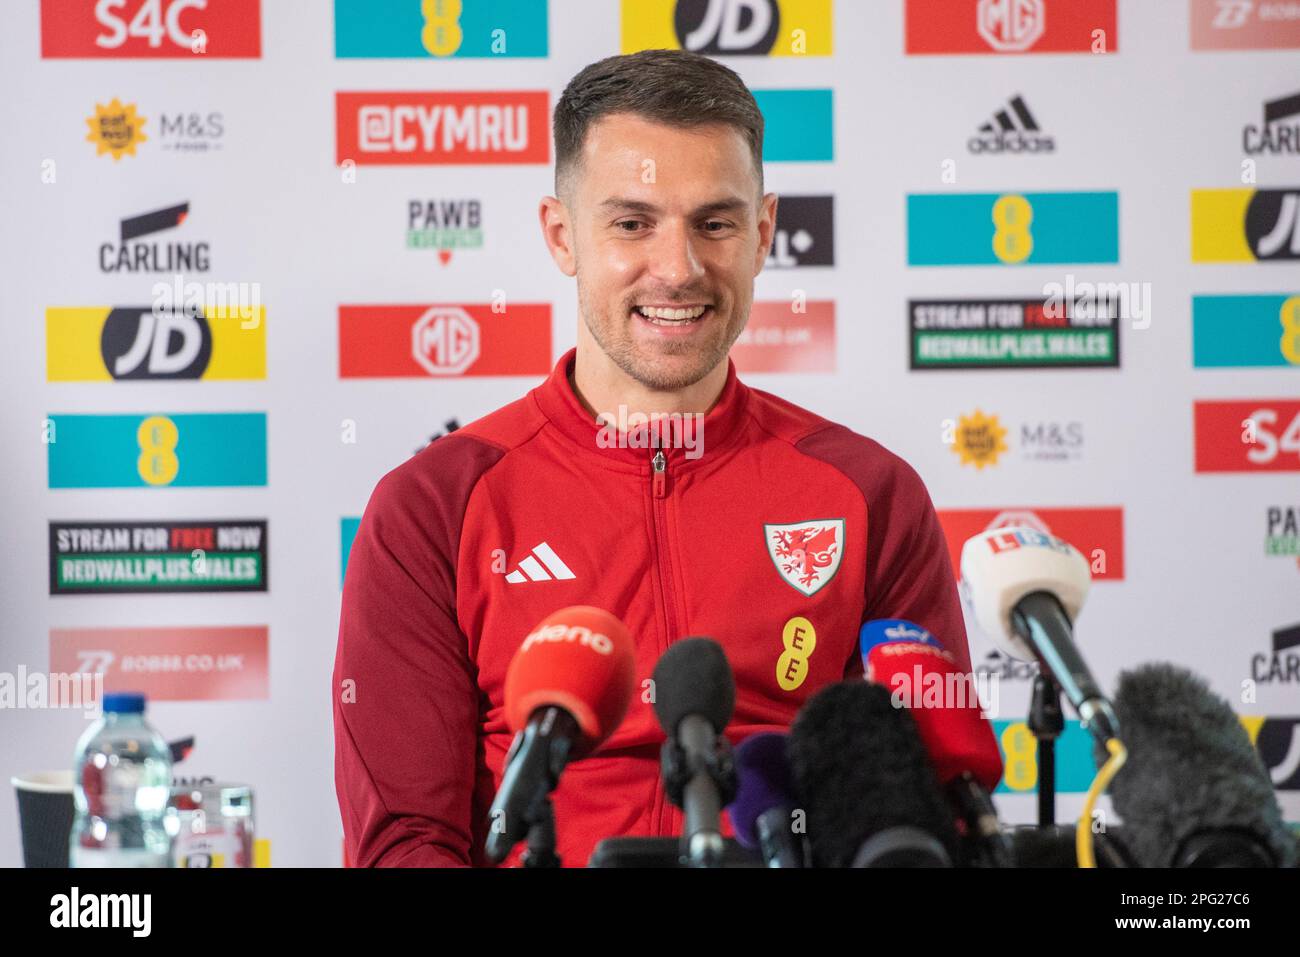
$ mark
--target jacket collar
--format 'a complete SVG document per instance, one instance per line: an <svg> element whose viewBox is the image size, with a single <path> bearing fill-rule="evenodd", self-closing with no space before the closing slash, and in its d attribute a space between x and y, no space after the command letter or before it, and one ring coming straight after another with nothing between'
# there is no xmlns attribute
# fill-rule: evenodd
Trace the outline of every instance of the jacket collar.
<svg viewBox="0 0 1300 957"><path fill-rule="evenodd" d="M568 380L576 358L576 349L571 349L560 358L549 377L531 393L545 416L553 426L583 451L613 465L634 467L638 471L648 471L655 451L655 429L649 426L621 433L617 420L605 427L583 408ZM738 378L734 364L729 357L727 377L719 398L703 419L688 415L660 421L657 431L670 468L695 466L733 443L743 424L750 391Z"/></svg>

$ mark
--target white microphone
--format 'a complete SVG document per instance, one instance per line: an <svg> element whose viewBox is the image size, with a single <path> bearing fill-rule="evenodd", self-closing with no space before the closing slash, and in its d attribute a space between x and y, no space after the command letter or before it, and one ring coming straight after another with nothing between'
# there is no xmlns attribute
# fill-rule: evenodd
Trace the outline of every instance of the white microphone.
<svg viewBox="0 0 1300 957"><path fill-rule="evenodd" d="M1074 644L1072 622L1078 616L1092 581L1087 561L1077 549L1059 538L1027 526L1011 526L986 531L967 540L961 553L961 590L980 627L1003 653L1016 659L1039 662L1057 682L1087 728L1102 742L1117 736L1118 725L1112 705L1102 693Z"/></svg>

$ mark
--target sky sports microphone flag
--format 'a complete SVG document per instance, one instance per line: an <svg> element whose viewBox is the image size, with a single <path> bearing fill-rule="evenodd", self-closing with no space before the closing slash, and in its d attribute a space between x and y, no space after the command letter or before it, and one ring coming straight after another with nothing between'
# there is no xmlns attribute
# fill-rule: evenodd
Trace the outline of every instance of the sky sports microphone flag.
<svg viewBox="0 0 1300 957"><path fill-rule="evenodd" d="M536 827L543 843L524 857L526 866L558 866L560 862L554 853L555 828L567 822L553 820L548 800L567 762L586 756L608 738L622 722L634 690L635 668L632 639L623 623L607 612L590 606L569 606L548 616L524 640L506 672L504 696L506 721L516 734L497 795L490 809L485 850L488 861L499 864Z"/></svg>
<svg viewBox="0 0 1300 957"><path fill-rule="evenodd" d="M981 702L974 676L961 670L952 654L942 647L927 630L907 620L891 619L866 622L859 633L865 678L889 689L894 706L909 709L941 787L964 823L974 858L982 858L987 866L1010 866L1011 852L1001 830L991 795L1003 775L1003 761L992 726L985 716L984 706L996 714L997 700Z"/></svg>
<svg viewBox="0 0 1300 957"><path fill-rule="evenodd" d="M984 716L973 677L961 671L954 658L928 631L909 621L894 619L865 622L859 634L865 676L889 689L895 704L910 709L940 782L945 785L967 771L991 791L1002 777L1003 765L991 724Z"/></svg>

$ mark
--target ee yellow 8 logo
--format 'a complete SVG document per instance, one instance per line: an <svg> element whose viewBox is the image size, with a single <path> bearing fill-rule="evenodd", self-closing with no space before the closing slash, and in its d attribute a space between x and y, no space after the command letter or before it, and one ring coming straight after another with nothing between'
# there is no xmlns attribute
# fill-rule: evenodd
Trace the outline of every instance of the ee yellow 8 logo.
<svg viewBox="0 0 1300 957"><path fill-rule="evenodd" d="M1284 358L1291 364L1300 365L1300 296L1291 296L1282 303L1279 314L1279 318L1283 328L1283 334L1280 340L1280 349Z"/></svg>
<svg viewBox="0 0 1300 957"><path fill-rule="evenodd" d="M421 33L421 41L426 50L433 56L443 57L452 55L459 49L463 41L463 32L458 22L463 10L461 0L422 0L421 9L425 24Z"/></svg>
<svg viewBox="0 0 1300 957"><path fill-rule="evenodd" d="M1033 205L1021 194L1002 195L993 205L992 220L997 228L993 237L993 250L998 259L1005 263L1014 264L1023 262L1031 255L1034 243L1030 229L1033 219Z"/></svg>
<svg viewBox="0 0 1300 957"><path fill-rule="evenodd" d="M1036 740L1025 722L1017 722L1009 725L1002 731L1001 742L1005 755L1004 784L1013 791L1029 791L1037 785L1038 771L1036 757Z"/></svg>
<svg viewBox="0 0 1300 957"><path fill-rule="evenodd" d="M137 430L137 444L141 451L137 461L137 470L143 480L150 485L160 486L169 484L176 479L179 469L179 460L174 451L179 441L179 431L174 421L166 416L149 416L142 421Z"/></svg>

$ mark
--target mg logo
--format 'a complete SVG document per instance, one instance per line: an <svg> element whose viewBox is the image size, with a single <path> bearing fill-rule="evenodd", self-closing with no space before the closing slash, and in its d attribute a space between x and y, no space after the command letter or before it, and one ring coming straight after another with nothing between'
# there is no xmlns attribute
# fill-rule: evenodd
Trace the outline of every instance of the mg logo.
<svg viewBox="0 0 1300 957"><path fill-rule="evenodd" d="M1045 14L1043 0L980 0L977 10L977 28L980 35L993 49L1004 52L1022 52L1033 46L1043 35L1045 23Z"/></svg>
<svg viewBox="0 0 1300 957"><path fill-rule="evenodd" d="M480 357L480 332L478 324L462 309L455 307L432 307L417 320L412 329L413 358L430 374L436 376L460 375Z"/></svg>

